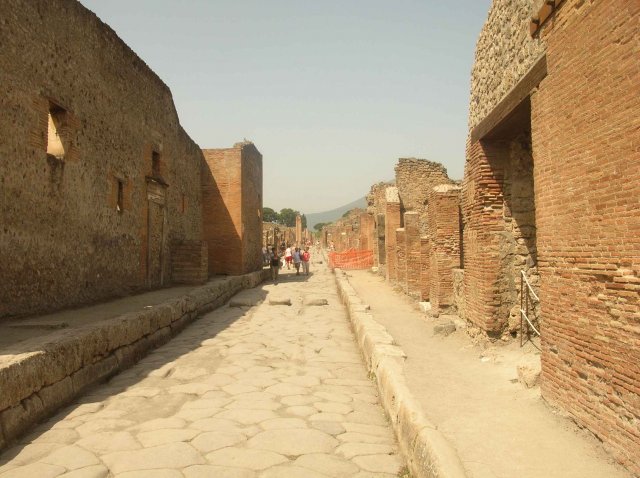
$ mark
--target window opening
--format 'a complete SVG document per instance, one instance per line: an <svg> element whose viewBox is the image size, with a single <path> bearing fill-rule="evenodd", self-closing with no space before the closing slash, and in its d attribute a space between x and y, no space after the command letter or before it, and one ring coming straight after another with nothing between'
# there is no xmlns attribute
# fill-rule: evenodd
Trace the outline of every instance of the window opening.
<svg viewBox="0 0 640 478"><path fill-rule="evenodd" d="M56 158L57 159L64 159L65 154L65 150L62 137L63 131L64 118L66 113L64 109L50 102L48 117L47 149L47 154Z"/></svg>
<svg viewBox="0 0 640 478"><path fill-rule="evenodd" d="M124 209L124 181L120 179L117 179L117 197L116 210L118 213L122 213Z"/></svg>

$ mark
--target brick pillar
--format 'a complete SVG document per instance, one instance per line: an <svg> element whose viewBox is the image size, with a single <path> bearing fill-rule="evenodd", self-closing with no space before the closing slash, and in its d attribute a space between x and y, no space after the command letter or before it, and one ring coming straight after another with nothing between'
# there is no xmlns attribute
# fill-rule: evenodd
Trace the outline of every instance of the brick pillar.
<svg viewBox="0 0 640 478"><path fill-rule="evenodd" d="M428 212L431 242L430 295L431 308L432 312L436 316L454 304L453 289L453 269L460 267L460 225L459 208L461 187L453 185L441 185L435 187L429 192L428 207Z"/></svg>
<svg viewBox="0 0 640 478"><path fill-rule="evenodd" d="M404 214L406 272L406 284L405 289L410 296L415 297L420 297L421 256L420 231L419 229L420 217L419 213L411 211Z"/></svg>
<svg viewBox="0 0 640 478"><path fill-rule="evenodd" d="M490 334L501 334L507 318L498 314L501 301L498 287L501 264L499 246L501 234L504 232L503 199L504 167L501 163L499 148L490 143L478 141L467 146L467 162L465 166L465 177L463 185L463 212L465 216L464 241L465 268L464 279L466 319Z"/></svg>
<svg viewBox="0 0 640 478"><path fill-rule="evenodd" d="M396 230L401 226L401 216L400 203L396 187L390 187L386 189L387 201L385 211L385 252L387 267L387 274L386 276L388 281L395 281L398 279L397 268L397 249L396 245L397 237Z"/></svg>
<svg viewBox="0 0 640 478"><path fill-rule="evenodd" d="M397 264L396 268L397 272L397 282L403 289L406 293L407 277L407 268L406 245L406 234L404 228L398 228L396 231L396 248Z"/></svg>
<svg viewBox="0 0 640 478"><path fill-rule="evenodd" d="M420 263L421 267L420 272L420 286L421 300L425 301L429 301L430 295L430 242L429 237L423 235L420 239Z"/></svg>
<svg viewBox="0 0 640 478"><path fill-rule="evenodd" d="M376 265L386 264L385 236L385 214L377 214L376 231L376 240L377 248L376 261Z"/></svg>
<svg viewBox="0 0 640 478"><path fill-rule="evenodd" d="M361 213L360 216L359 245L359 249L364 250L373 250L373 246L374 226L373 216L367 213Z"/></svg>

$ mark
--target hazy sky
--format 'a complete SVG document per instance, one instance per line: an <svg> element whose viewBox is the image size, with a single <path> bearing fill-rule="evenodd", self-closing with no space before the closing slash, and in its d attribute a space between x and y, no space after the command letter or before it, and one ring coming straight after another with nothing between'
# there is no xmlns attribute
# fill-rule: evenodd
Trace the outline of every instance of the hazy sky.
<svg viewBox="0 0 640 478"><path fill-rule="evenodd" d="M279 210L287 206L308 213L332 209L365 195L373 183L393 178L398 157L418 157L444 163L451 177L459 179L463 173L470 77L476 40L487 15L491 0L105 0L80 0L114 30L171 88L182 126L202 148L229 147L245 138L254 142L263 155L264 177L264 205Z"/></svg>

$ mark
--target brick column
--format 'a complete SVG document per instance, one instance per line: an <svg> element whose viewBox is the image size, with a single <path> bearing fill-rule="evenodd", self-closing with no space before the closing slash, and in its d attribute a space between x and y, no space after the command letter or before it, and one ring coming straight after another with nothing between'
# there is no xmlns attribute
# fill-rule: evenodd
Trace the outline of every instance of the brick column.
<svg viewBox="0 0 640 478"><path fill-rule="evenodd" d="M361 213L360 216L359 245L359 250L373 250L373 246L374 226L373 216L367 213Z"/></svg>
<svg viewBox="0 0 640 478"><path fill-rule="evenodd" d="M421 256L420 229L420 215L416 212L406 212L404 215L406 271L406 284L405 289L410 296L415 297L420 297Z"/></svg>
<svg viewBox="0 0 640 478"><path fill-rule="evenodd" d="M400 205L398 193L396 187L389 187L386 191L387 201L385 211L385 252L387 267L387 272L386 276L388 281L395 281L398 279L397 272L397 259L396 236L396 230L401 226L401 218Z"/></svg>
<svg viewBox="0 0 640 478"><path fill-rule="evenodd" d="M422 236L420 239L420 286L421 300L425 301L429 301L430 297L430 239L426 236Z"/></svg>
<svg viewBox="0 0 640 478"><path fill-rule="evenodd" d="M431 242L430 253L430 299L432 313L436 316L454 304L453 291L453 269L460 267L460 225L459 210L461 187L453 185L441 185L433 188L429 193L428 212Z"/></svg>
<svg viewBox="0 0 640 478"><path fill-rule="evenodd" d="M406 293L407 277L407 268L406 245L406 234L404 228L398 228L396 231L396 245L397 267L396 265L397 273L397 282L403 289Z"/></svg>
<svg viewBox="0 0 640 478"><path fill-rule="evenodd" d="M385 237L385 214L377 214L376 231L376 239L377 248L376 261L376 265L386 264Z"/></svg>

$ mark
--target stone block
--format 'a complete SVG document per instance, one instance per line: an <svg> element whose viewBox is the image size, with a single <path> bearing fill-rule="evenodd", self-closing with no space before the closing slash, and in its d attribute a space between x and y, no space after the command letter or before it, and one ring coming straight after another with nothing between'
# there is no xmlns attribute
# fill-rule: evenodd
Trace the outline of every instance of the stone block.
<svg viewBox="0 0 640 478"><path fill-rule="evenodd" d="M538 385L538 383L541 371L540 364L528 363L526 364L521 364L517 366L518 381L522 384L527 388L532 388Z"/></svg>
<svg viewBox="0 0 640 478"><path fill-rule="evenodd" d="M74 395L73 381L72 381L71 377L65 377L64 379L56 383L43 388L37 392L38 396L40 397L45 414L50 414L70 400Z"/></svg>
<svg viewBox="0 0 640 478"><path fill-rule="evenodd" d="M433 329L435 335L440 335L447 336L456 331L456 327L454 323L451 321L441 324L435 325Z"/></svg>
<svg viewBox="0 0 640 478"><path fill-rule="evenodd" d="M269 305L282 305L291 306L292 304L291 299L289 298L273 298L269 299Z"/></svg>
<svg viewBox="0 0 640 478"><path fill-rule="evenodd" d="M80 393L89 386L98 382L106 378L118 369L118 361L114 355L110 355L104 359L90 365L85 366L73 374L71 377L73 384L73 391L75 395Z"/></svg>
<svg viewBox="0 0 640 478"><path fill-rule="evenodd" d="M35 394L23 400L17 405L4 410L0 414L0 422L6 441L11 441L24 432L27 428L41 419L44 415L44 408L40 398Z"/></svg>

